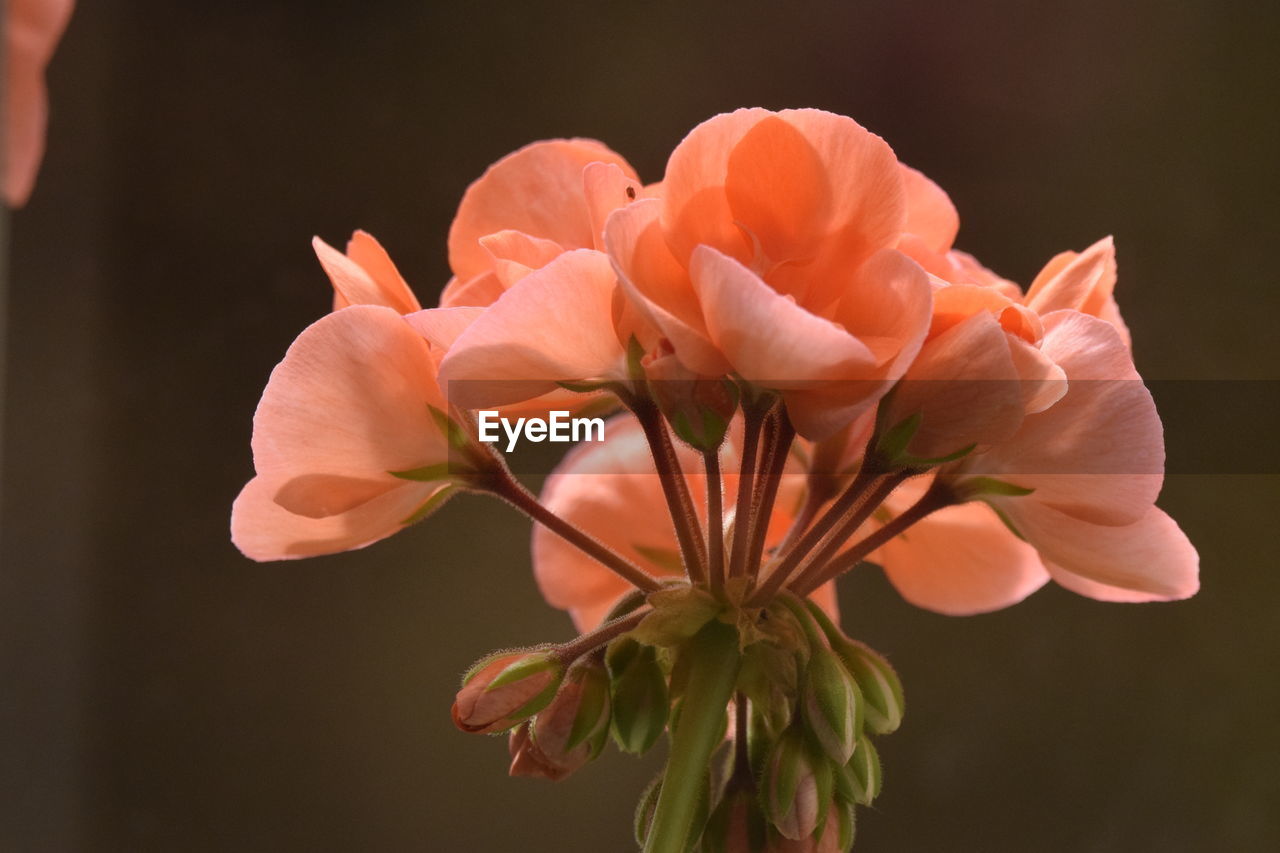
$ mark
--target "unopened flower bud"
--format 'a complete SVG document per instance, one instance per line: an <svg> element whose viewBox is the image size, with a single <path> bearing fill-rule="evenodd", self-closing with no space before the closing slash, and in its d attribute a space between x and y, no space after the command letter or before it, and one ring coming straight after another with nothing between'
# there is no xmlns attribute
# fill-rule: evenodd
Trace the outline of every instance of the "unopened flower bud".
<svg viewBox="0 0 1280 853"><path fill-rule="evenodd" d="M539 777L557 781L566 777L599 755L609 732L609 708L608 681L601 662L589 660L571 668L555 697L531 722L523 725L512 733L510 775Z"/></svg>
<svg viewBox="0 0 1280 853"><path fill-rule="evenodd" d="M708 451L718 448L723 441L728 425L738 407L738 391L734 384L723 378L705 378L688 370L672 352L660 354L645 363L645 370L653 397L678 437L698 450Z"/></svg>
<svg viewBox="0 0 1280 853"><path fill-rule="evenodd" d="M504 731L527 719L547 705L554 696L563 676L564 666L552 651L539 651L498 653L480 661L465 676L452 708L453 721L461 730L473 733L488 733Z"/></svg>
<svg viewBox="0 0 1280 853"><path fill-rule="evenodd" d="M612 707L612 731L615 741L623 751L635 754L644 754L653 746L666 728L670 710L666 675L658 661L655 648L624 637L612 643L606 655L610 679Z"/></svg>
<svg viewBox="0 0 1280 853"><path fill-rule="evenodd" d="M833 651L823 646L815 646L803 677L802 710L809 731L829 759L837 765L846 764L853 753L862 727L862 696L854 679Z"/></svg>
<svg viewBox="0 0 1280 853"><path fill-rule="evenodd" d="M863 736L859 741L857 747L842 776L845 782L841 783L849 786L848 792L841 791L843 797L862 805L868 805L879 795L882 785L882 773L880 759L869 737Z"/></svg>
<svg viewBox="0 0 1280 853"><path fill-rule="evenodd" d="M854 831L854 813L852 808L833 804L827 815L821 831L803 839L795 840L776 835L771 837L764 853L847 853L852 846Z"/></svg>
<svg viewBox="0 0 1280 853"><path fill-rule="evenodd" d="M761 782L762 802L766 816L783 836L796 840L807 838L817 829L831 802L833 781L833 769L829 761L817 753L800 730L793 726L779 738L766 762Z"/></svg>
<svg viewBox="0 0 1280 853"><path fill-rule="evenodd" d="M708 819L702 836L699 853L758 853L764 849L766 838L766 826L756 798L748 786L736 786L732 784Z"/></svg>
<svg viewBox="0 0 1280 853"><path fill-rule="evenodd" d="M874 734L887 734L896 730L901 722L904 710L904 700L901 682L893 668L883 656L868 646L845 636L818 607L810 603L809 608L821 626L832 648L853 676L864 700L865 725Z"/></svg>

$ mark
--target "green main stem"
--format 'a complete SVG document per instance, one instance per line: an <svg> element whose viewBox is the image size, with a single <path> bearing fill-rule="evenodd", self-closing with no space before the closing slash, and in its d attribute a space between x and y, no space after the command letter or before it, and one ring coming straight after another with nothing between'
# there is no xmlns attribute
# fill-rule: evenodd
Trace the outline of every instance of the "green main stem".
<svg viewBox="0 0 1280 853"><path fill-rule="evenodd" d="M736 630L718 620L712 620L693 637L683 653L692 656L688 673L688 687L672 738L670 752L660 794L644 849L645 853L685 853L697 828L692 825L707 782L708 769L712 755L719 745L727 706L735 687L740 663L739 640Z"/></svg>

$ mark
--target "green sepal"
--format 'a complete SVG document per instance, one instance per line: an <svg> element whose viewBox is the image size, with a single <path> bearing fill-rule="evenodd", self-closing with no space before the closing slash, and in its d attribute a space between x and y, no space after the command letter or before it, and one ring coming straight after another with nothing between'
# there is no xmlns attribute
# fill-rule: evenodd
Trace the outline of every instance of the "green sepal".
<svg viewBox="0 0 1280 853"><path fill-rule="evenodd" d="M883 432L877 442L875 449L876 454L892 464L905 454L907 447L918 431L922 421L922 415L917 412L904 419Z"/></svg>
<svg viewBox="0 0 1280 853"><path fill-rule="evenodd" d="M388 471L389 474L400 479L418 482L428 482L450 478L450 463L444 462L420 467L397 471Z"/></svg>
<svg viewBox="0 0 1280 853"><path fill-rule="evenodd" d="M1025 542L1026 538L1017 528L1004 510L988 501L985 501L988 505L1008 530L1017 538Z"/></svg>
<svg viewBox="0 0 1280 853"><path fill-rule="evenodd" d="M712 595L704 590L682 585L674 588L659 590L650 594L647 599L653 609L630 634L638 642L656 646L669 647L678 646L698 632L705 624L720 613L722 606Z"/></svg>
<svg viewBox="0 0 1280 853"><path fill-rule="evenodd" d="M590 758L595 759L603 749L608 737L610 711L609 680L603 666L597 662L576 666L570 670L569 677L578 679L583 686L579 707L565 745L566 750L571 750L591 737Z"/></svg>
<svg viewBox="0 0 1280 853"><path fill-rule="evenodd" d="M644 382L645 374L642 363L645 352L644 348L637 338L633 333L628 340L626 351L626 361L628 376L637 383Z"/></svg>
<svg viewBox="0 0 1280 853"><path fill-rule="evenodd" d="M502 670L485 689L485 693L513 683L541 672L549 670L561 669L564 665L551 653L534 653L526 656L514 662Z"/></svg>
<svg viewBox="0 0 1280 853"><path fill-rule="evenodd" d="M423 520L432 514L444 504L458 489L453 486L446 486L433 494L416 510L399 523L403 526L408 526Z"/></svg>
<svg viewBox="0 0 1280 853"><path fill-rule="evenodd" d="M770 737L776 736L789 725L792 715L792 698L798 693L799 669L796 654L769 642L757 642L744 650L737 688L751 700L752 708L761 716L761 721Z"/></svg>
<svg viewBox="0 0 1280 853"><path fill-rule="evenodd" d="M605 380L587 380L575 381L561 380L554 383L564 389L576 393L590 393L608 388L613 384L613 380Z"/></svg>
<svg viewBox="0 0 1280 853"><path fill-rule="evenodd" d="M450 446L456 449L465 449L471 445L471 440L458 424L445 412L429 404L426 406L434 422L446 438Z"/></svg>
<svg viewBox="0 0 1280 853"><path fill-rule="evenodd" d="M1020 497L1032 494L1036 489L1018 486L1009 482L989 477L973 477L964 479L956 487L957 497L966 500L985 495Z"/></svg>
<svg viewBox="0 0 1280 853"><path fill-rule="evenodd" d="M656 743L667 726L670 708L666 677L658 661L655 647L646 645L637 645L637 650L625 667L618 671L610 663L612 716L611 731L615 741L623 751L637 755L644 754Z"/></svg>

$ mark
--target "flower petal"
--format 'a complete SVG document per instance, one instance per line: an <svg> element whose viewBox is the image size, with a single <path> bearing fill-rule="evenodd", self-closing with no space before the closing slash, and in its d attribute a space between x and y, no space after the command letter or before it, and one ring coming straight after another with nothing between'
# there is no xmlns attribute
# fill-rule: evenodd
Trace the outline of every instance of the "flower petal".
<svg viewBox="0 0 1280 853"><path fill-rule="evenodd" d="M531 236L555 241L567 249L595 247L591 217L583 191L583 169L592 162L613 163L634 179L634 172L622 157L597 141L585 139L561 139L533 143L499 160L467 189L450 230L448 241L450 265L456 275L464 280L487 271L490 259L479 241L483 237L502 230L521 231Z"/></svg>
<svg viewBox="0 0 1280 853"><path fill-rule="evenodd" d="M333 474L395 482L387 472L413 468L446 460L446 442L430 416L428 405L444 408L427 344L394 310L379 306L354 306L328 315L303 331L271 375L254 418L253 447L255 466L260 474Z"/></svg>
<svg viewBox="0 0 1280 853"><path fill-rule="evenodd" d="M1034 548L1014 536L988 507L977 502L945 508L919 522L904 534L889 541L870 558L881 563L889 579L906 600L917 606L948 615L962 616L998 610L1021 601L1046 583L1049 577Z"/></svg>
<svg viewBox="0 0 1280 853"><path fill-rule="evenodd" d="M1027 417L1017 435L962 466L1036 491L1031 497L994 499L1004 509L1024 501L1039 503L1093 524L1126 525L1139 520L1153 503L1163 482L1164 452L1162 428L1150 394L1135 371L1127 348L1110 324L1077 312L1063 310L1046 316L1042 352L1066 372L1068 392L1048 410Z"/></svg>
<svg viewBox="0 0 1280 853"><path fill-rule="evenodd" d="M362 231L356 231L349 242L345 256L318 237L313 237L312 246L335 290L334 310L340 310L351 305L381 305L405 314L420 310L420 304L381 245L370 235Z"/></svg>
<svg viewBox="0 0 1280 853"><path fill-rule="evenodd" d="M876 357L861 341L839 326L800 307L795 301L780 295L739 262L709 246L701 246L693 253L690 274L705 316L709 335L734 369L746 379L779 390L806 388L823 382L864 377L876 368Z"/></svg>
<svg viewBox="0 0 1280 853"><path fill-rule="evenodd" d="M903 180L906 211L906 219L903 231L921 238L927 248L934 253L944 253L951 249L960 226L958 213L946 192L920 171L899 163Z"/></svg>
<svg viewBox="0 0 1280 853"><path fill-rule="evenodd" d="M10 0L3 11L5 17L3 54L5 95L3 133L4 199L13 209L23 206L30 196L44 151L48 111L45 71L72 12L73 0Z"/></svg>
<svg viewBox="0 0 1280 853"><path fill-rule="evenodd" d="M407 520L446 485L442 483L414 483L403 481L381 494L337 514L310 517L289 512L275 499L287 482L287 475L259 475L247 484L233 504L231 530L233 542L249 558L260 561L294 559L333 553L364 547L399 531Z"/></svg>
<svg viewBox="0 0 1280 853"><path fill-rule="evenodd" d="M661 202L655 199L640 201L612 214L606 223L605 243L620 284L632 304L669 339L679 359L691 370L705 376L719 376L731 370L729 364L708 337L701 307L685 269L676 261L663 238L659 221L662 208Z"/></svg>
<svg viewBox="0 0 1280 853"><path fill-rule="evenodd" d="M1134 602L1184 599L1195 594L1199 588L1197 551L1175 522L1161 510L1152 506L1142 518L1127 526L1110 526L1090 524L1053 510L1030 503L1009 511L1015 525L1039 551L1050 573L1058 583L1080 594L1105 601Z"/></svg>
<svg viewBox="0 0 1280 853"><path fill-rule="evenodd" d="M441 379L452 403L463 408L479 408L521 402L557 388L557 382L604 378L621 378L625 370L625 352L614 328L613 311L617 281L607 256L591 250L579 250L565 253L546 266L520 280L459 336L440 366Z"/></svg>

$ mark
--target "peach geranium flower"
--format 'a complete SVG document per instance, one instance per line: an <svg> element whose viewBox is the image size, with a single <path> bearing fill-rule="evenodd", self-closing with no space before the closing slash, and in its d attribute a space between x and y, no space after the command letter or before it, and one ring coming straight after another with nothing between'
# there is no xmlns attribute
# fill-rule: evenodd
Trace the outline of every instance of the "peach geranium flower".
<svg viewBox="0 0 1280 853"><path fill-rule="evenodd" d="M693 372L710 377L732 372L758 385L781 391L798 432L812 439L828 435L869 406L905 371L927 333L931 288L923 270L895 248L905 221L902 174L890 147L850 119L817 110L772 111L751 109L718 116L696 127L670 155L660 198L639 201L613 213L606 226L606 246L629 295L669 340L677 355Z"/></svg>
<svg viewBox="0 0 1280 853"><path fill-rule="evenodd" d="M1161 426L1151 397L1134 368L1125 342L1111 325L1076 311L1056 311L1045 317L1044 353L1064 370L1069 388L1063 397L1043 412L1028 416L1011 438L942 469L937 475L962 493L986 477L1018 487L1014 490L981 493L982 501L944 508L916 523L907 534L885 543L874 556L904 597L922 607L959 616L1013 605L1052 578L1064 587L1099 600L1131 602L1182 599L1198 590L1198 556L1182 530L1154 504L1163 480L1164 446ZM901 513L925 492L925 483L908 481L885 504L894 514Z"/></svg>
<svg viewBox="0 0 1280 853"><path fill-rule="evenodd" d="M6 203L13 208L24 206L31 193L44 152L48 110L45 71L73 10L74 0L7 0L4 31L5 77L5 102L2 108L4 129L4 194Z"/></svg>
<svg viewBox="0 0 1280 853"><path fill-rule="evenodd" d="M358 305L329 314L302 332L272 374L255 415L252 444L256 476L243 488L232 509L232 539L242 552L256 560L292 559L358 548L393 534L433 509L447 494L445 481L404 479L393 474L443 465L449 458L447 438L429 407L446 410L429 345L396 311L382 306Z"/></svg>

